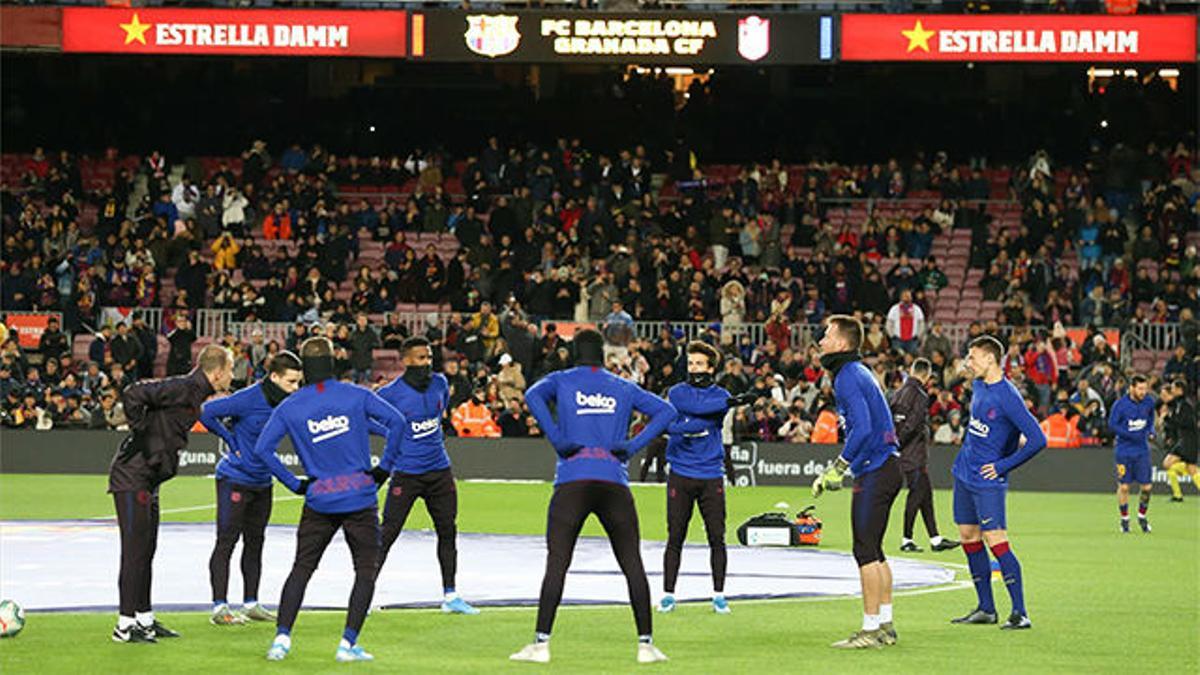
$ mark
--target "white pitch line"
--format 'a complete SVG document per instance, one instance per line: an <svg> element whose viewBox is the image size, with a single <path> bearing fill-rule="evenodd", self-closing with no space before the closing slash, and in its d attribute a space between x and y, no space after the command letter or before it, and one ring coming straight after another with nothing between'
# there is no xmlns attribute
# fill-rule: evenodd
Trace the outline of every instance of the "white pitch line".
<svg viewBox="0 0 1200 675"><path fill-rule="evenodd" d="M764 598L744 600L731 599L731 604L737 605L806 602L822 602L859 599L861 594L852 595ZM893 592L895 597L907 597L973 588L973 583L966 581L956 581L941 586ZM561 604L559 611L596 610L624 606L628 603L614 603L610 604ZM516 612L536 610L537 605L525 606L482 606L483 612ZM413 611L441 612L435 608L408 609L404 608L383 610L387 612ZM682 603L683 604L701 604L701 601Z"/></svg>
<svg viewBox="0 0 1200 675"><path fill-rule="evenodd" d="M183 513L216 509L217 504L213 503L211 504L176 508L160 510L160 516L163 515ZM303 499L304 495L286 495L273 498L272 502L291 501ZM107 515L103 516L98 516L85 519L95 521L116 520L116 515Z"/></svg>

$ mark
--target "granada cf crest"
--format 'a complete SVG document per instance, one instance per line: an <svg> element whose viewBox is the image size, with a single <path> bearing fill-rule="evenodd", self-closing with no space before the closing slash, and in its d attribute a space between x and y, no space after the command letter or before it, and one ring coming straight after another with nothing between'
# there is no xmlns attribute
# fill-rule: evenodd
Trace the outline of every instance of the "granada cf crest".
<svg viewBox="0 0 1200 675"><path fill-rule="evenodd" d="M767 55L770 49L770 21L754 15L738 20L738 52L744 58L751 61L756 61Z"/></svg>
<svg viewBox="0 0 1200 675"><path fill-rule="evenodd" d="M467 15L468 28L464 34L465 43L471 51L481 55L493 58L511 53L518 47L521 36L517 27L519 17L508 15Z"/></svg>

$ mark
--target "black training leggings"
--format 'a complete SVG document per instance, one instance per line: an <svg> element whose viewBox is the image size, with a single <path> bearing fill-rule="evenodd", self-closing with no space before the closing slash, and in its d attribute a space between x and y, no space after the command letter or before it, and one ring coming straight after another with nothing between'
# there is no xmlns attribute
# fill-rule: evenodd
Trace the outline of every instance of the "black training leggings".
<svg viewBox="0 0 1200 675"><path fill-rule="evenodd" d="M652 461L655 467L655 481L661 483L666 479L666 450L667 442L665 436L661 436L649 442L640 466L639 481L645 482L650 471Z"/></svg>
<svg viewBox="0 0 1200 675"><path fill-rule="evenodd" d="M935 516L932 487L926 468L922 467L905 473L908 492L906 500L903 532L906 539L912 540L917 511L921 513L928 534L931 538L938 536L938 529Z"/></svg>
<svg viewBox="0 0 1200 675"><path fill-rule="evenodd" d="M327 547L338 529L342 529L353 559L355 578L348 606L346 627L357 632L361 630L373 596L381 543L377 508L373 506L359 511L341 514L322 514L305 505L297 532L296 557L291 571L285 583L279 608L277 626L290 631L296 619L309 581Z"/></svg>
<svg viewBox="0 0 1200 675"><path fill-rule="evenodd" d="M681 555L694 507L697 503L703 520L710 550L710 561L714 591L723 593L727 564L727 555L725 541L726 512L724 482L722 478L708 479L694 479L671 473L667 483L667 506L668 538L664 556L664 591L668 593L674 592L681 562Z"/></svg>
<svg viewBox="0 0 1200 675"><path fill-rule="evenodd" d="M262 568L262 557L265 535L272 508L272 486L258 487L242 485L221 479L216 481L217 500L216 543L209 562L210 580L214 602L228 600L227 594L231 555L240 537L242 543L241 569L243 580L243 601L257 600Z"/></svg>
<svg viewBox="0 0 1200 675"><path fill-rule="evenodd" d="M152 564L156 549L159 523L159 502L157 490L113 492L113 498L120 530L121 560L118 582L119 590L119 611L121 616L134 617L136 612L151 612Z"/></svg>
<svg viewBox="0 0 1200 675"><path fill-rule="evenodd" d="M536 630L540 633L550 634L562 596L565 579L580 530L589 515L595 513L608 536L617 561L626 579L638 635L650 635L652 630L649 587L641 556L639 524L634 500L628 486L598 481L575 481L556 486L548 508L546 568L539 599Z"/></svg>
<svg viewBox="0 0 1200 675"><path fill-rule="evenodd" d="M423 499L437 534L437 556L439 561L444 589L455 588L456 566L456 537L457 495L455 481L450 469L419 474L393 473L384 510L382 528L382 549L378 566L382 567L392 546L401 533L412 508L418 498Z"/></svg>

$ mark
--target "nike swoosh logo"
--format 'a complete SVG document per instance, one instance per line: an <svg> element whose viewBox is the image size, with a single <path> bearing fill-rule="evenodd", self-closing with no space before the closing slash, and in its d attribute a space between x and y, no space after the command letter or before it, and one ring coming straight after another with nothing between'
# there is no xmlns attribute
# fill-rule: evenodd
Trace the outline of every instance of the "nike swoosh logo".
<svg viewBox="0 0 1200 675"><path fill-rule="evenodd" d="M990 518L986 519L984 519L982 520L982 524L987 524L991 522L993 520Z"/></svg>

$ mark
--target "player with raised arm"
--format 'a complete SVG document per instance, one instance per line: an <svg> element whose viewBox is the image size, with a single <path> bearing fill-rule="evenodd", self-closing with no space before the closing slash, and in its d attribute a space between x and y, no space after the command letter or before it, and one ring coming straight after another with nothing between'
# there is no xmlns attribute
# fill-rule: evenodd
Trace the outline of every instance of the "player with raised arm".
<svg viewBox="0 0 1200 675"><path fill-rule="evenodd" d="M349 546L355 571L344 632L334 657L340 662L370 661L374 658L356 643L373 596L380 551L377 487L387 479L387 472L371 465L368 418L387 426L387 453L394 452L393 446L402 442L406 424L403 416L369 389L336 381L333 345L326 337L316 337L305 340L300 349L306 385L280 404L272 414L255 447L254 454L292 492L305 495L305 503L299 523L294 564L284 586L278 612L277 633L267 655L268 661L284 660L291 649L291 633L309 581L334 535L341 529ZM289 437L307 475L303 478L295 477L275 454L276 449L285 435Z"/></svg>
<svg viewBox="0 0 1200 675"><path fill-rule="evenodd" d="M708 540L713 587L712 608L718 615L731 613L724 592L727 563L725 540L726 511L724 478L726 457L721 435L724 417L730 408L754 402L755 393L734 397L713 382L721 360L720 351L705 342L691 342L687 348L687 382L677 384L668 391L668 400L677 410L678 416L668 428L669 436L666 453L670 468L667 484L667 508L668 538L664 554L664 595L658 607L659 612L672 612L676 606L674 591L680 567L683 545L694 508L698 505Z"/></svg>
<svg viewBox="0 0 1200 675"><path fill-rule="evenodd" d="M1127 394L1114 403L1108 422L1109 429L1115 436L1115 460L1117 483L1117 495L1120 514L1120 528L1123 533L1130 532L1129 515L1129 495L1131 482L1140 486L1138 521L1143 533L1151 533L1151 528L1147 513L1152 491L1152 464L1149 445L1149 437L1155 435L1154 422L1155 400L1147 395L1148 387L1146 377L1136 374L1132 379Z"/></svg>
<svg viewBox="0 0 1200 675"><path fill-rule="evenodd" d="M284 351L275 355L270 361L266 378L231 395L211 400L203 405L199 420L205 427L224 441L227 451L216 466L217 513L216 518L216 541L209 563L213 602L210 622L215 625L238 625L248 620L273 621L277 618L258 602L258 594L265 534L272 510L272 475L267 467L254 459L253 451L258 438L276 406L299 388L303 377L301 361L293 352ZM240 613L232 611L227 601L230 560L239 538L242 542L243 607Z"/></svg>
<svg viewBox="0 0 1200 675"><path fill-rule="evenodd" d="M1012 612L1001 628L1007 630L1031 628L1024 601L1021 567L1009 544L1006 519L1006 499L1009 474L1029 460L1046 446L1046 438L1037 421L1026 407L1022 395L1005 376L1001 361L1005 351L999 340L986 335L975 338L970 344L963 368L974 378L967 435L951 469L955 480L953 496L954 517L978 597L977 607L966 615L952 620L955 624L996 624L997 618L991 584L991 569L985 544L996 558L1012 601Z"/></svg>
<svg viewBox="0 0 1200 675"><path fill-rule="evenodd" d="M851 520L853 539L853 554L859 567L864 609L862 628L848 638L830 645L839 649L866 649L895 644L897 637L892 616L892 574L882 549L892 505L903 484L896 436L892 415L880 386L869 368L862 363L859 351L864 335L862 323L851 316L836 315L829 318L819 344L822 365L833 377L836 406L845 434L844 449L813 483L814 496L839 488L847 471L854 477Z"/></svg>
<svg viewBox="0 0 1200 675"><path fill-rule="evenodd" d="M580 528L591 514L595 514L606 532L627 584L638 634L637 661L642 664L668 660L653 643L649 586L641 557L639 524L635 503L628 486L628 458L662 433L677 415L670 403L603 369L603 338L596 330L583 329L574 336L577 367L548 374L526 391L526 400L541 429L558 455L554 492L548 507L546 568L539 597L535 641L511 656L511 660L546 663L550 660L549 639ZM646 425L634 438L628 438L631 415L636 411L650 417Z"/></svg>

